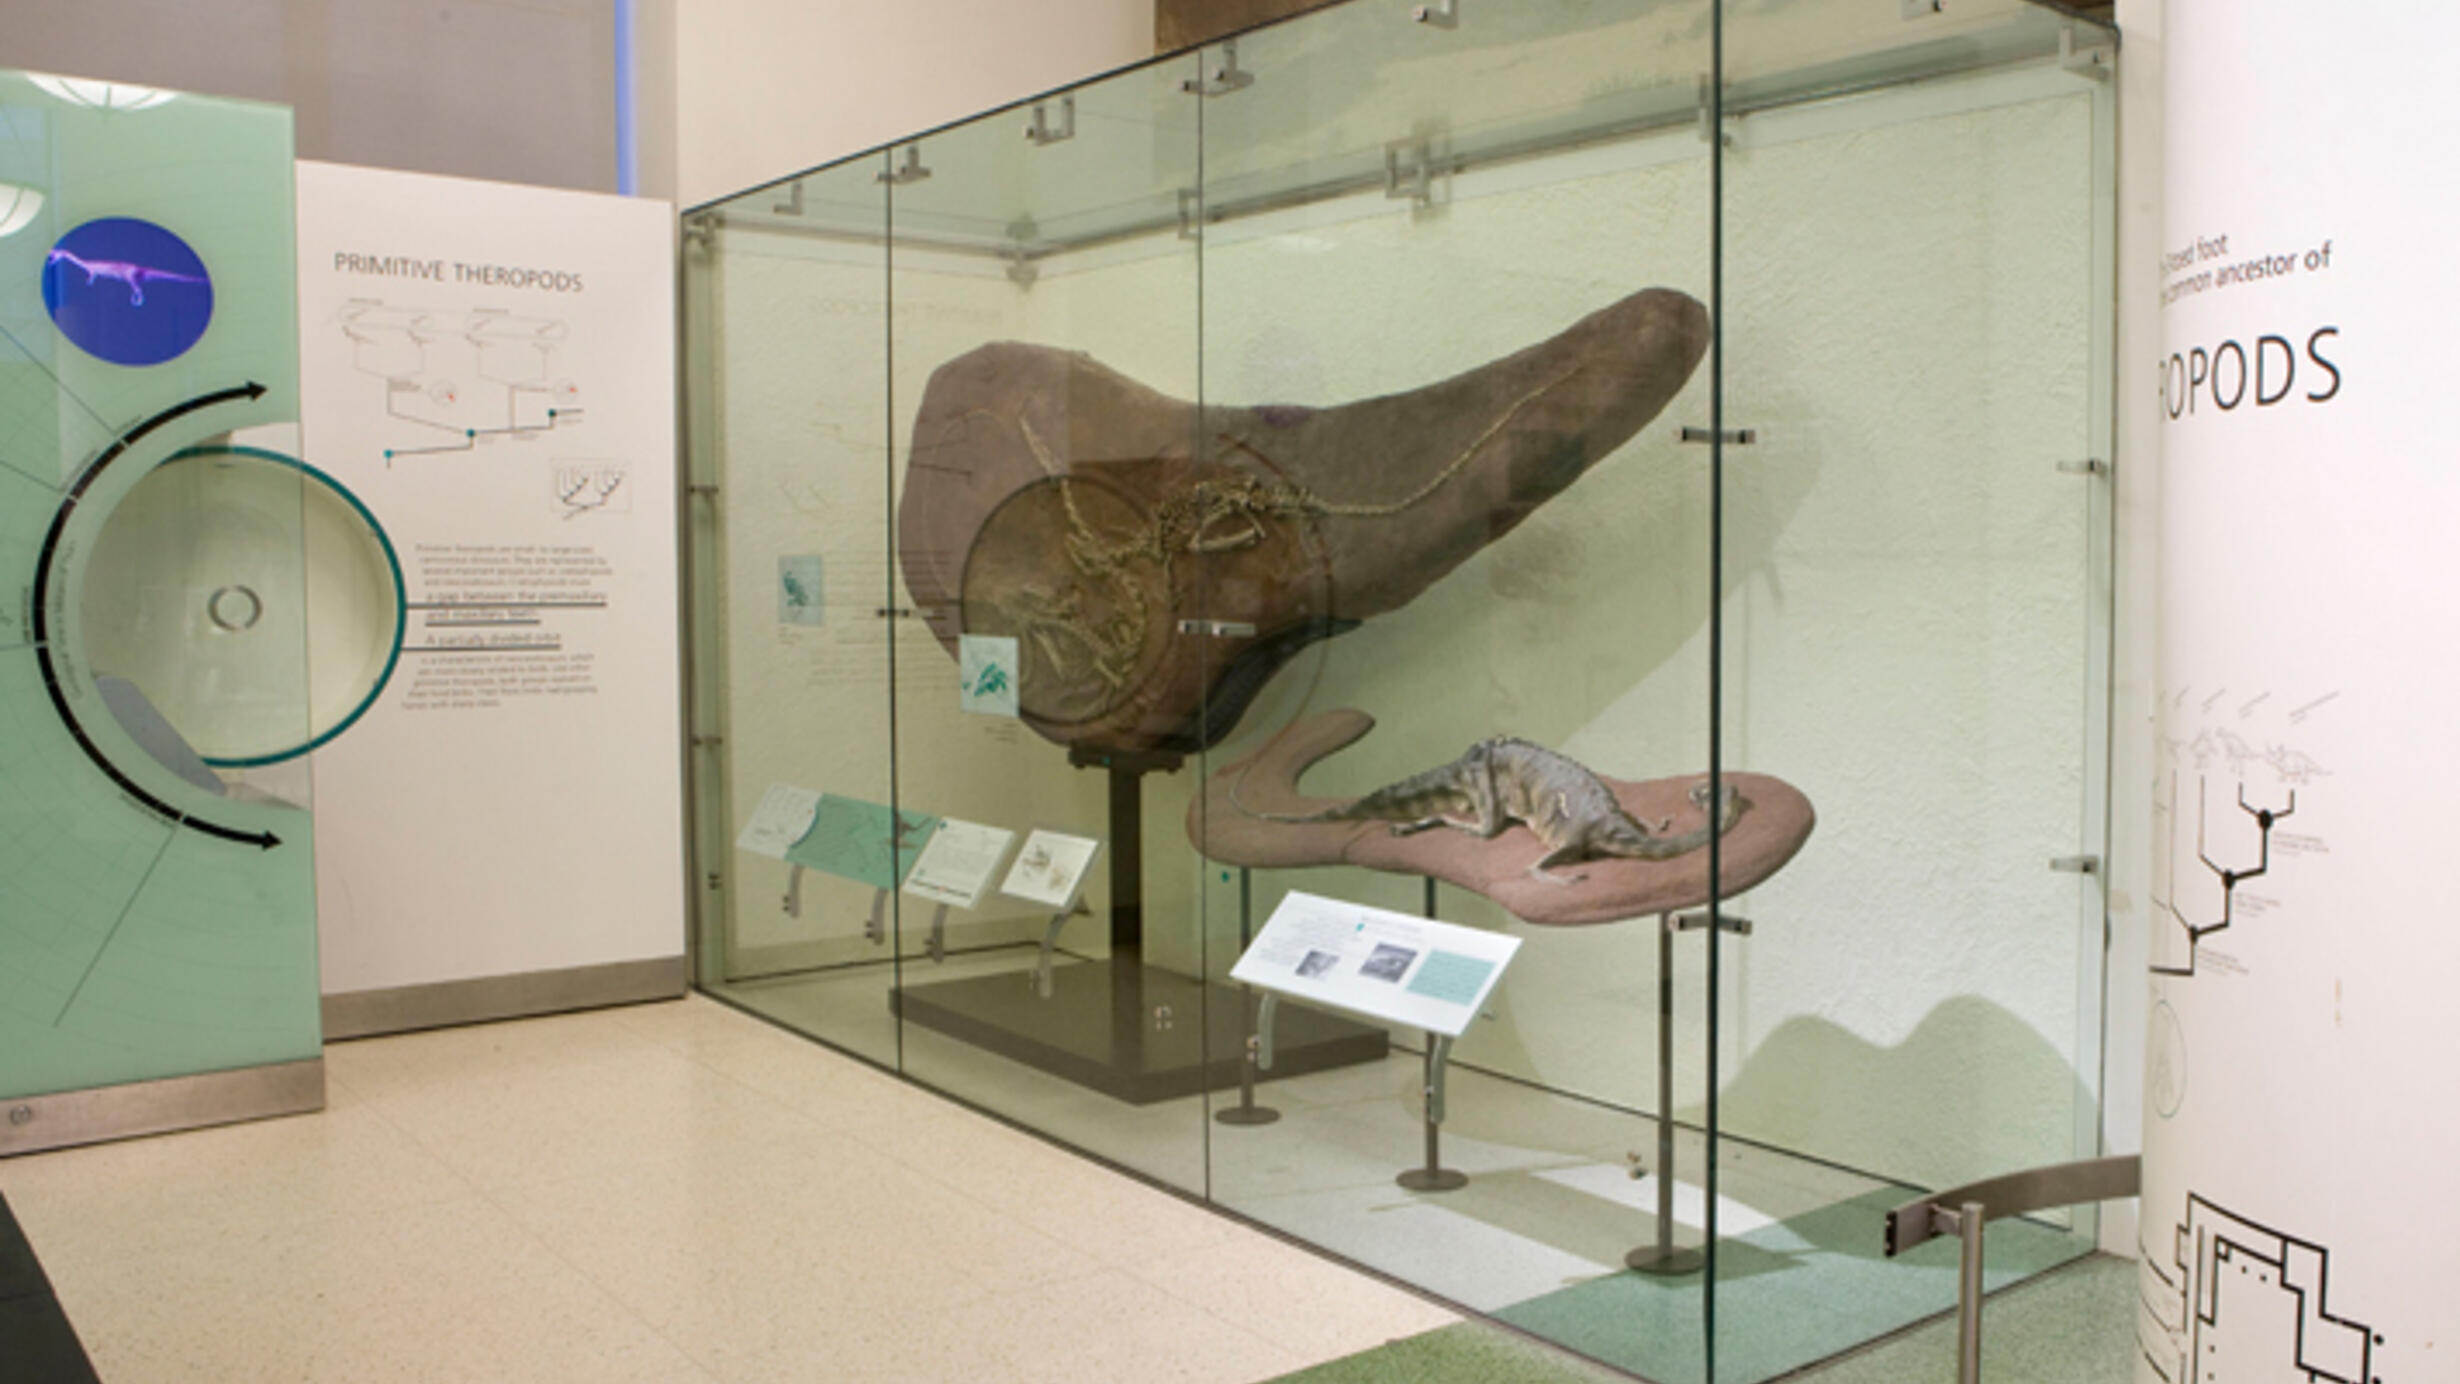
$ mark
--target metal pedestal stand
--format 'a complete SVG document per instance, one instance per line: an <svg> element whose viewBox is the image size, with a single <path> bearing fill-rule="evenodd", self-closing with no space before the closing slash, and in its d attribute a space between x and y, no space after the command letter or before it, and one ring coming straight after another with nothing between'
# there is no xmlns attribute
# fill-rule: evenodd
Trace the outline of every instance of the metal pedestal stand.
<svg viewBox="0 0 2460 1384"><path fill-rule="evenodd" d="M1452 1039L1431 1031L1427 1033L1423 1084L1425 1159L1423 1166L1407 1170L1395 1176L1396 1185L1417 1192L1438 1192L1454 1190L1466 1185L1469 1179L1465 1173L1440 1166L1439 1129L1445 1115L1445 1077ZM1424 917L1436 919L1436 881L1430 877L1424 880Z"/></svg>
<svg viewBox="0 0 2460 1384"><path fill-rule="evenodd" d="M1674 1018L1673 944L1676 933L1708 927L1710 916L1706 911L1683 915L1661 914L1659 942L1658 1104L1656 1178L1656 1234L1654 1243L1634 1249L1624 1257L1628 1268L1654 1276L1675 1277L1697 1272L1705 1266L1706 1256L1700 1247L1675 1245L1675 1171L1673 1105L1673 1040ZM1749 936L1753 925L1746 919L1722 915L1716 922L1724 931Z"/></svg>
<svg viewBox="0 0 2460 1384"><path fill-rule="evenodd" d="M1270 1066L1269 1031L1269 1010L1259 1010L1252 988L1241 984L1240 993L1246 1034L1245 1051L1240 1070L1240 1104L1218 1111L1214 1117L1217 1122L1233 1126L1259 1126L1275 1122L1281 1117L1278 1110L1255 1103L1255 1089L1258 1073ZM1251 939L1251 873L1243 866L1239 872L1240 955L1244 955ZM1268 994L1265 1004L1272 1002Z"/></svg>

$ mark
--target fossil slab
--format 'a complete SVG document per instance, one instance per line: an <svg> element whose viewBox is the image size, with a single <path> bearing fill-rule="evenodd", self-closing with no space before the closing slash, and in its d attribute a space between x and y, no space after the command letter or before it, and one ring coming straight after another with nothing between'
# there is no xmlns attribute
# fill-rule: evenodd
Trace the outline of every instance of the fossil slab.
<svg viewBox="0 0 2460 1384"><path fill-rule="evenodd" d="M1301 796L1296 781L1311 765L1363 738L1376 724L1365 711L1342 709L1307 718L1285 729L1254 754L1214 772L1188 810L1187 831L1199 850L1217 863L1255 868L1291 868L1341 864L1432 877L1486 896L1529 924L1580 925L1613 922L1704 905L1710 895L1706 848L1665 860L1595 859L1564 868L1583 877L1568 886L1530 877L1528 863L1545 849L1525 827L1515 825L1489 840L1445 827L1397 837L1383 821L1280 822L1256 814L1302 815L1341 805L1345 799ZM1800 850L1816 823L1811 803L1797 788L1771 775L1742 773L1725 776L1748 806L1720 840L1720 874L1727 897L1752 888L1775 874ZM1634 782L1600 777L1625 810L1644 822L1669 821L1675 833L1702 825L1702 808L1690 798L1702 775Z"/></svg>
<svg viewBox="0 0 2460 1384"><path fill-rule="evenodd" d="M1011 341L987 344L939 366L925 387L898 512L899 559L907 587L937 640L954 656L960 633L1017 637L1021 717L1049 740L1092 750L1192 752L1225 736L1272 672L1304 645L1403 605L1568 486L1657 415L1690 377L1710 339L1706 311L1693 297L1661 287L1633 294L1516 353L1420 389L1327 407L1200 405L1160 393L1083 354ZM1180 628L1189 619L1231 627L1229 636Z"/></svg>

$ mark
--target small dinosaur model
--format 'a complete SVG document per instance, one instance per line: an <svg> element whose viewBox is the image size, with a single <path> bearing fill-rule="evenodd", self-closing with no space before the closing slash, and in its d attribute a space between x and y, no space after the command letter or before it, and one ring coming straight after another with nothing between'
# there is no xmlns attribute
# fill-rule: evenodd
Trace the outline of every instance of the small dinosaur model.
<svg viewBox="0 0 2460 1384"><path fill-rule="evenodd" d="M48 253L47 266L65 263L84 273L89 286L101 279L110 279L126 283L129 289L131 307L142 306L144 302L144 285L149 282L202 283L208 282L200 277L127 262L103 260L88 261L67 250L55 248Z"/></svg>
<svg viewBox="0 0 2460 1384"><path fill-rule="evenodd" d="M1490 840L1516 820L1529 828L1546 849L1528 870L1534 878L1557 884L1577 884L1585 875L1558 875L1552 867L1600 858L1668 859L1695 850L1731 828L1749 804L1729 784L1712 822L1680 835L1668 835L1671 819L1649 826L1629 815L1594 773L1570 758L1526 740L1500 736L1474 744L1459 759L1376 790L1348 804L1309 814L1249 813L1266 820L1295 823L1388 820L1396 837L1447 825ZM1710 796L1708 783L1691 789L1691 801L1706 811Z"/></svg>

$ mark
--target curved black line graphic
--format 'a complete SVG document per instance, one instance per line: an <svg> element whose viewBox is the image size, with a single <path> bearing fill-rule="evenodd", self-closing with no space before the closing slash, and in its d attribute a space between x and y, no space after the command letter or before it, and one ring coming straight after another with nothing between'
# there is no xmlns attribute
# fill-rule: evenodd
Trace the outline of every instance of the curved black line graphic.
<svg viewBox="0 0 2460 1384"><path fill-rule="evenodd" d="M103 469L149 433L181 416L220 403L261 398L267 387L252 381L248 384L201 395L159 412L124 432L78 475L54 516L39 551L31 598L33 643L45 688L56 711L77 744L117 787L143 805L174 823L216 837L269 850L282 843L272 831L248 832L189 815L157 798L124 774L89 738L69 706L51 655L48 600L52 563L72 510Z"/></svg>

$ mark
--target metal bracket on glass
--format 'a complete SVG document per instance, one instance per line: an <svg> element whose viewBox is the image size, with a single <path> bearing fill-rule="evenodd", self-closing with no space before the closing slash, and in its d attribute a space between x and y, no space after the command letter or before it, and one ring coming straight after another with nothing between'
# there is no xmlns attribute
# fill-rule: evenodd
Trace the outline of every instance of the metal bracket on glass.
<svg viewBox="0 0 2460 1384"><path fill-rule="evenodd" d="M1390 142L1385 148L1384 169L1384 194L1387 199L1411 201L1420 208L1431 206L1434 198L1433 178L1437 171L1435 158L1429 141L1421 139Z"/></svg>
<svg viewBox="0 0 2460 1384"><path fill-rule="evenodd" d="M787 888L783 901L783 911L787 917L799 919L802 915L801 886L805 868L799 864L790 864Z"/></svg>
<svg viewBox="0 0 2460 1384"><path fill-rule="evenodd" d="M924 180L932 176L931 170L921 163L919 144L910 144L903 147L901 161L891 170L876 175L875 181L891 185L900 186Z"/></svg>
<svg viewBox="0 0 2460 1384"><path fill-rule="evenodd" d="M1270 1072L1274 1059L1274 1021L1277 1013L1278 994L1268 991L1262 995L1257 1014L1254 1038L1257 1070Z"/></svg>
<svg viewBox="0 0 2460 1384"><path fill-rule="evenodd" d="M1687 443L1706 443L1721 441L1728 445L1740 446L1755 445L1757 441L1756 428L1728 429L1721 432L1699 427L1685 426L1680 433L1680 440Z"/></svg>
<svg viewBox="0 0 2460 1384"><path fill-rule="evenodd" d="M2099 873L2101 861L2099 855L2089 854L2053 857L2049 864L2053 871L2091 875Z"/></svg>
<svg viewBox="0 0 2460 1384"><path fill-rule="evenodd" d="M1181 90L1207 98L1235 92L1254 84L1255 75L1238 67L1236 40L1225 40L1221 45L1221 58L1219 64L1209 66L1201 80L1182 81Z"/></svg>
<svg viewBox="0 0 2460 1384"><path fill-rule="evenodd" d="M1455 1190L1467 1184L1467 1175L1457 1170L1443 1168L1440 1163L1439 1128L1445 1116L1445 1089L1448 1059L1453 1039L1429 1031L1424 1063L1423 1097L1424 1103L1424 1165L1397 1174L1396 1184L1411 1191L1436 1192Z"/></svg>
<svg viewBox="0 0 2460 1384"><path fill-rule="evenodd" d="M1195 240L1200 238L1201 196L1196 188L1180 188L1176 194L1178 229L1178 238L1185 240Z"/></svg>
<svg viewBox="0 0 2460 1384"><path fill-rule="evenodd" d="M1006 277L1021 289L1030 288L1039 278L1039 269L1030 253L1022 248L1003 251L1001 258L1007 261Z"/></svg>
<svg viewBox="0 0 2460 1384"><path fill-rule="evenodd" d="M1459 25L1461 0L1444 0L1438 5L1416 5L1412 11L1413 22L1443 29L1455 29Z"/></svg>
<svg viewBox="0 0 2460 1384"><path fill-rule="evenodd" d="M2062 27L2060 46L2060 65L2063 70L2097 81L2108 81L2114 70L2115 46L2105 36L2079 46L2077 39L2077 22L2071 20Z"/></svg>
<svg viewBox="0 0 2460 1384"><path fill-rule="evenodd" d="M943 963L946 958L946 925L949 905L940 902L934 909L927 940L927 952L930 960L935 963Z"/></svg>
<svg viewBox="0 0 2460 1384"><path fill-rule="evenodd" d="M919 614L917 609L909 607L875 607L874 618L887 619L907 619L916 618Z"/></svg>
<svg viewBox="0 0 2460 1384"><path fill-rule="evenodd" d="M1177 624L1178 633L1218 638L1248 638L1256 635L1256 627L1252 623L1244 622L1214 621L1197 619L1181 619Z"/></svg>
<svg viewBox="0 0 2460 1384"><path fill-rule="evenodd" d="M1063 94L1060 99L1060 121L1055 125L1048 120L1048 102L1037 102L1032 108L1030 120L1024 131L1025 137L1037 146L1046 146L1072 139L1076 133L1076 104L1073 94Z"/></svg>
<svg viewBox="0 0 2460 1384"><path fill-rule="evenodd" d="M2103 476L2108 474L2110 469L2107 461L2100 458L2086 458L2078 460L2064 460L2057 463L2057 470L2063 474L2093 476Z"/></svg>
<svg viewBox="0 0 2460 1384"><path fill-rule="evenodd" d="M696 734L691 737L691 744L696 748L705 749L716 748L724 745L724 736L716 734Z"/></svg>
<svg viewBox="0 0 2460 1384"><path fill-rule="evenodd" d="M1884 1251L1889 1258L1935 1238L1955 1234L1962 1242L1959 1279L1959 1384L1979 1384L1985 1222L2052 1208L2135 1196L2141 1189L2141 1156L2125 1155L2041 1167L1957 1187L1908 1202L1889 1213L1885 1227Z"/></svg>
<svg viewBox="0 0 2460 1384"><path fill-rule="evenodd" d="M869 942L877 946L886 940L886 913L890 891L886 888L877 888L865 926L864 935Z"/></svg>
<svg viewBox="0 0 2460 1384"><path fill-rule="evenodd" d="M801 217L805 215L805 189L803 180L798 178L791 183L787 200L773 204L772 211L777 214Z"/></svg>
<svg viewBox="0 0 2460 1384"><path fill-rule="evenodd" d="M1710 916L1706 910L1671 916L1666 921L1667 930L1673 934L1705 929L1709 926ZM1721 913L1717 918L1717 926L1722 931L1747 937L1753 933L1754 925L1750 919Z"/></svg>
<svg viewBox="0 0 2460 1384"><path fill-rule="evenodd" d="M682 237L687 246L705 247L713 241L718 222L716 216L698 216L684 219L681 228Z"/></svg>
<svg viewBox="0 0 2460 1384"><path fill-rule="evenodd" d="M720 494L720 487L713 483L693 483L686 486L687 493L695 498L713 500Z"/></svg>
<svg viewBox="0 0 2460 1384"><path fill-rule="evenodd" d="M1900 14L1903 19L1908 21L1926 18L1945 11L1945 0L1900 0Z"/></svg>

